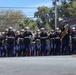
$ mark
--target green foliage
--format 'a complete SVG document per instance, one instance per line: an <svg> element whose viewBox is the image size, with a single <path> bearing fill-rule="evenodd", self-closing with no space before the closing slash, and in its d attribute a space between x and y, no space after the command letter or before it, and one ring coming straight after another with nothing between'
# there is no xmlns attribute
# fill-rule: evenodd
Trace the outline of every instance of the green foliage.
<svg viewBox="0 0 76 75"><path fill-rule="evenodd" d="M4 31L6 27L7 29L10 25L11 26L16 29L18 30L26 27L27 25L31 30L36 31L37 29L41 29L39 28L43 27L47 30L50 31L51 28L54 28L55 22L55 17L54 10L55 8L54 7L50 8L49 8L45 6L42 6L37 8L38 11L34 13L34 17L38 19L34 20L29 18L26 18L22 11L17 11L19 10L15 11L17 10L0 10L0 31ZM76 15L76 1L74 0L61 0L61 5L58 5L58 18L64 18L62 19L68 18L72 16Z"/></svg>
<svg viewBox="0 0 76 75"><path fill-rule="evenodd" d="M52 29L48 23L45 25L45 29L48 31L52 31L50 30Z"/></svg>
<svg viewBox="0 0 76 75"><path fill-rule="evenodd" d="M6 29L4 28L9 28L9 26L11 26L16 29L19 29L19 25L22 18L24 18L24 13L23 15L22 11L18 11L10 10L0 10L0 31L4 31Z"/></svg>
<svg viewBox="0 0 76 75"><path fill-rule="evenodd" d="M70 1L69 3L64 3L66 4L62 3L62 5L59 6L58 11L60 11L59 16L63 18L66 18L76 15L76 3L74 2L72 1L74 0ZM75 4L74 5L74 3L75 3Z"/></svg>
<svg viewBox="0 0 76 75"><path fill-rule="evenodd" d="M76 16L76 1L74 0L65 0L65 2L62 2L62 4L58 6L58 18L64 19L63 20L73 16Z"/></svg>
<svg viewBox="0 0 76 75"><path fill-rule="evenodd" d="M22 28L24 28L28 26L31 30L35 31L39 28L38 27L35 20L29 19L31 18L27 18L22 22L21 27Z"/></svg>
<svg viewBox="0 0 76 75"><path fill-rule="evenodd" d="M35 13L35 17L41 20L39 21L42 21L44 27L48 21L49 8L44 6L40 7L38 7L38 11L36 12Z"/></svg>
<svg viewBox="0 0 76 75"><path fill-rule="evenodd" d="M55 8L54 7L50 8L49 8L45 6L41 6L43 7L38 7L38 11L36 12L35 13L35 17L38 19L36 21L39 28L42 27L49 27L45 25L47 25L47 24L53 28L54 28L55 22L55 17L54 10ZM75 0L61 0L61 3L63 4L59 5L58 6L58 18L64 18L62 19L68 18L72 16L76 15L76 4Z"/></svg>

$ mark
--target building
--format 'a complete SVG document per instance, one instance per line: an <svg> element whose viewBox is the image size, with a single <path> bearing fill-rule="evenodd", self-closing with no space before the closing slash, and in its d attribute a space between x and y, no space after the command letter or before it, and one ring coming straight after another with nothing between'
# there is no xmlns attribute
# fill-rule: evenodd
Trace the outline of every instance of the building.
<svg viewBox="0 0 76 75"><path fill-rule="evenodd" d="M76 27L76 15L71 17L70 17L64 20L62 20L58 22L59 26L63 25L64 24L69 24L70 28L75 27Z"/></svg>

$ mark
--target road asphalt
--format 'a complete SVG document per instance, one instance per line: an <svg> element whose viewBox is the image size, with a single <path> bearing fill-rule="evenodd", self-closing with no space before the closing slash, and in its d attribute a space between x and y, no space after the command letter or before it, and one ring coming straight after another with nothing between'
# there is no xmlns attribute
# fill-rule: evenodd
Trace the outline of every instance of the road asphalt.
<svg viewBox="0 0 76 75"><path fill-rule="evenodd" d="M14 57L4 58L0 58L0 75L76 75L76 57L74 56L40 56L36 57Z"/></svg>

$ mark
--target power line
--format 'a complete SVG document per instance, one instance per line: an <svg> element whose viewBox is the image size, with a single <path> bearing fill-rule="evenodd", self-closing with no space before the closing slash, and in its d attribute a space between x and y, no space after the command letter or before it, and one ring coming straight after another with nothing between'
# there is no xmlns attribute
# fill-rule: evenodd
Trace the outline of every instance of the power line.
<svg viewBox="0 0 76 75"><path fill-rule="evenodd" d="M42 7L40 6L36 7L0 7L1 8L5 8L3 9L8 8L14 9L12 8L17 9L37 9L38 7ZM49 8L49 7L48 6L48 8Z"/></svg>
<svg viewBox="0 0 76 75"><path fill-rule="evenodd" d="M39 7L0 7L1 8L15 8L18 9L16 8L21 9L37 9Z"/></svg>
<svg viewBox="0 0 76 75"><path fill-rule="evenodd" d="M32 18L36 18L34 17L27 17L25 18L0 18L1 19L23 19Z"/></svg>

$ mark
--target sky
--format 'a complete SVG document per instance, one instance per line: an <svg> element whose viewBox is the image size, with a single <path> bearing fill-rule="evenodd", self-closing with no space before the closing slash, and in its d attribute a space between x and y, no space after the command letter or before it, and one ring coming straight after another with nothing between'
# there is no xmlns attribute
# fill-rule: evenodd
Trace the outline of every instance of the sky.
<svg viewBox="0 0 76 75"><path fill-rule="evenodd" d="M45 6L50 7L52 6L52 0L0 0L0 5L0 9L5 9L3 10L8 9L21 10L22 10L27 17L33 17L35 12L37 11L37 7L41 6ZM2 7L31 7L29 8L1 8ZM36 8L33 8L34 7Z"/></svg>

